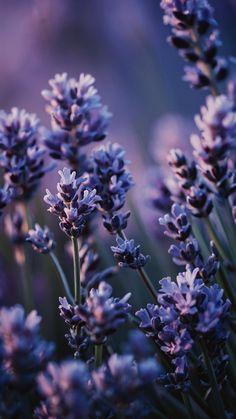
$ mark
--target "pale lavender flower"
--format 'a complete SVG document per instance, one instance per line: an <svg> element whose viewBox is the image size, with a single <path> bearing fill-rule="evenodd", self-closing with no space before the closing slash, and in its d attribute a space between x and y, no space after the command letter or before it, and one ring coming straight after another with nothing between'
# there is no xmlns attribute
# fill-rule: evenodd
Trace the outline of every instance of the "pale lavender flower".
<svg viewBox="0 0 236 419"><path fill-rule="evenodd" d="M73 361L63 361L61 364L50 363L45 373L39 374L38 379L38 383L40 391L45 400L44 410L50 417L57 418L74 419L78 418L78 411L80 419L86 419L89 417L91 398L91 392L89 383L90 375L87 366L82 362L77 360ZM42 415L42 411L38 410L38 414ZM41 416L37 416L37 410L36 412L36 417L40 418Z"/></svg>
<svg viewBox="0 0 236 419"><path fill-rule="evenodd" d="M80 236L84 228L89 215L96 209L96 204L101 200L96 194L96 189L85 188L85 178L76 178L76 172L64 167L63 171L58 172L61 178L60 182L57 185L58 194L54 195L47 189L44 201L50 206L48 210L58 216L60 221L59 226L69 237L76 237Z"/></svg>
<svg viewBox="0 0 236 419"><path fill-rule="evenodd" d="M108 336L116 331L119 326L123 324L131 307L128 303L129 298L131 297L131 293L127 293L122 299L112 297L112 287L104 281L99 284L97 289L91 289L84 305L80 305L77 311L85 327L86 332L90 336L91 340L97 344L102 344L106 341Z"/></svg>
<svg viewBox="0 0 236 419"><path fill-rule="evenodd" d="M145 405L145 400L142 393L148 385L154 382L157 378L159 374L159 366L154 358L147 358L138 362L134 358L132 355L122 355L112 354L108 360L106 365L101 366L98 370L93 371L92 375L97 393L103 403L106 402L110 408L110 413L114 413L118 408L126 409L125 412L127 411L127 407L132 405L133 402L138 399Z"/></svg>
<svg viewBox="0 0 236 419"><path fill-rule="evenodd" d="M46 342L40 338L40 325L41 319L34 310L25 317L24 309L20 306L15 306L10 308L4 308L0 309L0 337L2 341L4 350L4 356L3 365L10 378L11 387L12 386L20 391L29 391L35 383L37 373L43 371L51 357L54 349L54 345Z"/></svg>
<svg viewBox="0 0 236 419"><path fill-rule="evenodd" d="M81 147L93 142L97 142L102 140L106 137L109 124L112 116L107 107L102 105L100 96L98 95L97 90L94 86L95 80L91 75L82 73L78 80L68 77L67 73L55 74L54 79L49 80L50 90L43 90L42 95L48 103L46 110L52 117L52 132L48 131L44 133L45 139L45 143L50 150L50 154L54 158L68 161L72 167L77 167L85 164L81 158Z"/></svg>

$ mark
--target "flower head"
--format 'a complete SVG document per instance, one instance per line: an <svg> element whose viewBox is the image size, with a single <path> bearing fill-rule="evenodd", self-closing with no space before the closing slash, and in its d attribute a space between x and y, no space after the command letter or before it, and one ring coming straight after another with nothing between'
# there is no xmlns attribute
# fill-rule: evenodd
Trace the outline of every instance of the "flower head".
<svg viewBox="0 0 236 419"><path fill-rule="evenodd" d="M30 229L26 238L26 242L27 241L31 243L34 250L39 253L44 253L44 254L48 253L55 247L55 243L53 234L49 229L48 227L41 228L39 224L35 224L35 229Z"/></svg>
<svg viewBox="0 0 236 419"><path fill-rule="evenodd" d="M136 246L135 247L135 243L133 239L129 240L125 239L124 241L122 238L118 237L116 241L117 241L117 246L112 246L111 249L113 253L115 258L118 262L119 266L124 267L132 268L133 269L137 269L143 267L147 263L150 258L150 256L144 256L140 251L140 245Z"/></svg>
<svg viewBox="0 0 236 419"><path fill-rule="evenodd" d="M38 380L39 388L42 395L45 399L45 404L44 409L50 417L61 417L75 419L80 415L81 419L87 419L89 416L91 393L89 383L90 376L87 367L83 362L77 360L75 361L65 361L60 364L49 363L46 372L39 375Z"/></svg>
<svg viewBox="0 0 236 419"><path fill-rule="evenodd" d="M1 152L0 165L4 172L4 177L5 183L12 189L12 197L16 199L30 199L37 189L43 176L51 167L46 168L44 164L44 157L45 151L40 144L40 123L35 114L29 114L24 110L20 110L17 108L12 108L11 112L8 114L3 111L0 112L0 148Z"/></svg>
<svg viewBox="0 0 236 419"><path fill-rule="evenodd" d="M85 329L91 340L97 344L101 344L105 342L110 334L114 333L121 324L123 324L131 307L128 303L129 298L132 297L130 293L126 294L122 299L112 297L112 287L104 281L99 284L98 289L91 289L89 295L86 299L86 303L84 305L80 305L78 309L78 313L85 326Z"/></svg>
<svg viewBox="0 0 236 419"><path fill-rule="evenodd" d="M60 221L59 226L69 237L78 237L81 233L84 227L88 217L96 208L96 204L101 200L96 194L96 189L87 189L85 186L85 178L76 178L76 172L64 167L63 171L58 171L61 179L57 186L58 193L54 195L48 190L46 190L46 194L43 200L50 205L48 210L58 216Z"/></svg>

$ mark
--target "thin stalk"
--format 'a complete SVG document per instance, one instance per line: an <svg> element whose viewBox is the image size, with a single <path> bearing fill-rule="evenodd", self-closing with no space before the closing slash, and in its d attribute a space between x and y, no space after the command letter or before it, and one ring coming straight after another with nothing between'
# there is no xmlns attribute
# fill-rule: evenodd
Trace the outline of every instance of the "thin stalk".
<svg viewBox="0 0 236 419"><path fill-rule="evenodd" d="M73 237L72 236L73 254L73 259L74 279L74 299L76 303L80 304L81 302L80 282L80 263L79 254L78 243L77 238Z"/></svg>
<svg viewBox="0 0 236 419"><path fill-rule="evenodd" d="M61 280L67 297L71 303L74 303L74 299L71 293L69 285L65 274L55 253L51 251L49 254L57 270Z"/></svg>
<svg viewBox="0 0 236 419"><path fill-rule="evenodd" d="M102 363L103 346L104 345L95 345L95 367L98 368L99 368Z"/></svg>
<svg viewBox="0 0 236 419"><path fill-rule="evenodd" d="M210 380L211 383L212 393L214 399L215 407L217 411L217 413L221 419L227 419L223 402L218 386L217 380L215 374L215 373L209 354L206 346L204 342L201 342L201 346L204 356L205 362Z"/></svg>
<svg viewBox="0 0 236 419"><path fill-rule="evenodd" d="M30 311L33 307L34 306L33 301L32 280L30 265L30 258L29 254L28 243L21 247L23 247L24 258L23 267L22 265L23 281L23 287L24 299L26 308ZM26 233L29 229L31 225L31 218L29 210L27 203L24 203L22 206L24 212L25 218Z"/></svg>
<svg viewBox="0 0 236 419"><path fill-rule="evenodd" d="M185 406L189 413L189 415L190 419L196 419L196 417L192 406L191 401L188 394L182 392L181 395L182 393L182 398Z"/></svg>
<svg viewBox="0 0 236 419"><path fill-rule="evenodd" d="M137 269L136 270L142 279L146 287L152 296L152 299L153 297L155 304L157 300L157 293L148 275L145 270L142 267ZM124 231L122 230L119 231L119 235L123 240L127 240L127 238Z"/></svg>
<svg viewBox="0 0 236 419"><path fill-rule="evenodd" d="M142 268L138 268L137 271L142 279L146 287L152 296L152 299L153 297L155 304L157 300L157 293L148 275L145 270L141 267Z"/></svg>
<svg viewBox="0 0 236 419"><path fill-rule="evenodd" d="M200 406L200 407L205 413L206 414L210 417L212 417L212 412L208 405L197 391L192 387L190 390L190 394L195 403Z"/></svg>
<svg viewBox="0 0 236 419"><path fill-rule="evenodd" d="M222 258L226 261L229 259L227 254L226 254L224 249L221 244L220 240L219 240L217 235L211 222L207 216L206 218L204 218L205 223L210 237L213 240L216 247Z"/></svg>
<svg viewBox="0 0 236 419"><path fill-rule="evenodd" d="M29 285L31 282L31 277L30 275L28 263L26 263L26 260L24 260L24 262L21 267L22 277L23 295L24 303L25 307L28 312L34 307L32 305L31 290L29 286ZM24 248L24 259L27 259L26 258L26 253Z"/></svg>

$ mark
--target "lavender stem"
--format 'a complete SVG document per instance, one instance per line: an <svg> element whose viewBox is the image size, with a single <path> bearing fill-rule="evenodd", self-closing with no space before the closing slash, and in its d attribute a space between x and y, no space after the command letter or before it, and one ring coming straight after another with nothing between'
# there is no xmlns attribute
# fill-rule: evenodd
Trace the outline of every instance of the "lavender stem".
<svg viewBox="0 0 236 419"><path fill-rule="evenodd" d="M73 259L74 279L74 299L76 303L80 304L81 302L80 283L80 262L79 255L78 242L76 237L72 237L73 251Z"/></svg>
<svg viewBox="0 0 236 419"><path fill-rule="evenodd" d="M69 299L71 303L74 303L74 299L71 293L66 276L55 253L51 251L49 254L58 272L63 285L64 289L66 293L67 298Z"/></svg>

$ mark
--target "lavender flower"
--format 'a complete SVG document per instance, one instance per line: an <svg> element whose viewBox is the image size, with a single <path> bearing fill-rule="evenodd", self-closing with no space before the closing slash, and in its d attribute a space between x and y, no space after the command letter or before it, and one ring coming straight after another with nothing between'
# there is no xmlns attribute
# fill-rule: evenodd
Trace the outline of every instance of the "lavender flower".
<svg viewBox="0 0 236 419"><path fill-rule="evenodd" d="M142 392L147 386L155 381L159 373L159 367L154 358L148 358L145 360L138 362L135 361L132 355L121 355L113 354L108 360L106 365L100 367L97 371L93 371L92 375L95 385L96 390L104 405L104 400L110 407L111 413L114 413L115 409L126 408L134 401L138 399L145 403L142 397Z"/></svg>
<svg viewBox="0 0 236 419"><path fill-rule="evenodd" d="M104 214L105 212L104 223L105 227L111 232L115 234L117 233L117 223L121 225L126 224L128 218L127 213L123 215L121 214L114 220L113 216L125 205L126 194L133 184L133 180L131 175L126 168L127 162L124 158L125 151L121 146L115 143L114 144L108 143L107 145L94 150L91 160L90 183L91 187L96 187L98 196L99 195L101 199L99 204L99 208Z"/></svg>
<svg viewBox="0 0 236 419"><path fill-rule="evenodd" d="M59 298L60 306L59 304L60 315L69 327L69 332L65 336L67 340L69 345L74 351L74 358L78 358L88 349L90 342L90 338L86 332L84 325L84 323L81 318L79 312L79 305L72 305L68 303L66 297Z"/></svg>
<svg viewBox="0 0 236 419"><path fill-rule="evenodd" d="M179 181L180 186L184 189L188 189L195 184L197 177L197 172L196 163L193 161L189 163L184 153L179 149L172 149L169 154L168 159L169 166L171 167L175 175Z"/></svg>
<svg viewBox="0 0 236 419"><path fill-rule="evenodd" d="M98 345L104 343L109 335L115 332L120 325L123 324L131 307L127 302L132 294L130 293L126 294L122 299L111 297L112 291L112 287L104 281L99 284L98 289L92 289L89 294L84 305L80 305L78 309L78 313L85 326L86 332L94 343Z"/></svg>
<svg viewBox="0 0 236 419"><path fill-rule="evenodd" d="M201 115L196 116L196 123L201 132L201 136L194 135L191 140L194 148L194 153L206 179L222 196L228 196L235 190L236 186L235 175L232 173L229 162L229 152L232 150L236 131L236 114L234 110L234 103L230 100L224 94L215 98L210 96L207 99L206 106L201 108Z"/></svg>
<svg viewBox="0 0 236 419"><path fill-rule="evenodd" d="M40 125L39 121L34 114L29 114L24 110L20 110L16 108L12 108L11 112L8 114L3 111L0 112L0 148L1 152L0 165L4 172L4 178L5 182L12 190L12 196L15 199L30 199L40 185L40 180L51 167L45 168L44 161L44 156L45 152L40 143Z"/></svg>
<svg viewBox="0 0 236 419"><path fill-rule="evenodd" d="M89 417L91 393L89 382L90 376L86 366L83 362L76 360L78 361L65 361L58 365L51 363L49 364L45 373L39 375L38 380L39 388L41 393L45 399L45 403L43 410L45 412L51 417L72 419L76 419L78 416L78 411L81 419L86 419ZM43 417L42 414L42 407L36 411L36 418Z"/></svg>
<svg viewBox="0 0 236 419"><path fill-rule="evenodd" d="M135 243L133 239L129 240L126 239L124 240L118 236L116 240L117 242L117 246L112 246L111 249L113 253L115 258L118 262L119 266L123 267L127 267L133 269L138 269L146 265L150 258L150 256L144 256L140 251L140 245L136 246L135 247Z"/></svg>
<svg viewBox="0 0 236 419"><path fill-rule="evenodd" d="M206 217L211 213L213 206L212 200L209 196L209 191L205 185L204 183L200 184L201 185L191 187L189 192L187 196L187 208L190 210L191 214L199 218Z"/></svg>
<svg viewBox="0 0 236 419"><path fill-rule="evenodd" d="M76 178L76 172L64 167L63 171L58 172L61 178L60 182L57 185L58 194L53 196L47 188L47 193L44 198L44 201L50 205L48 210L58 216L60 221L59 226L69 237L79 237L82 232L88 217L96 208L96 204L100 200L96 193L96 189L85 189L85 178Z"/></svg>
<svg viewBox="0 0 236 419"><path fill-rule="evenodd" d="M52 251L55 246L54 236L47 226L43 228L41 228L39 224L35 224L35 229L30 229L26 238L26 242L27 241L31 243L34 250L39 253L43 253L46 254Z"/></svg>
<svg viewBox="0 0 236 419"><path fill-rule="evenodd" d="M26 318L23 308L20 306L15 306L10 308L2 308L0 311L0 337L2 341L4 353L3 360L4 369L7 373L9 375L10 385L14 388L24 392L30 390L34 384L38 372L43 371L51 357L54 349L54 345L47 343L41 339L39 332L39 327L41 319L37 314L36 311L32 311Z"/></svg>
<svg viewBox="0 0 236 419"><path fill-rule="evenodd" d="M187 214L185 209L184 206L181 206L177 204L173 204L171 208L171 216L170 214L166 214L163 218L159 217L159 223L164 226L166 227L165 234L169 237L176 239L174 240L184 241L190 236L191 232L191 226L188 220Z"/></svg>
<svg viewBox="0 0 236 419"><path fill-rule="evenodd" d="M185 67L185 73L184 80L189 82L193 87L198 88L208 87L214 91L216 90L216 82L224 80L228 74L228 65L226 60L218 56L218 49L221 44L219 37L219 33L217 29L217 23L213 16L213 10L210 6L207 0L194 1L188 0L179 1L173 0L162 0L161 5L165 13L164 18L164 23L171 26L173 35L169 39L172 45L178 49L181 56L191 65Z"/></svg>
<svg viewBox="0 0 236 419"><path fill-rule="evenodd" d="M52 117L52 132L45 132L45 143L50 150L53 158L68 161L74 168L82 165L84 158L81 158L80 148L92 142L102 141L106 136L109 124L112 115L105 106L102 105L101 100L94 85L95 79L89 75L81 74L78 81L70 77L65 73L55 75L54 79L49 80L50 90L44 90L42 94L44 98L48 103L46 110Z"/></svg>

